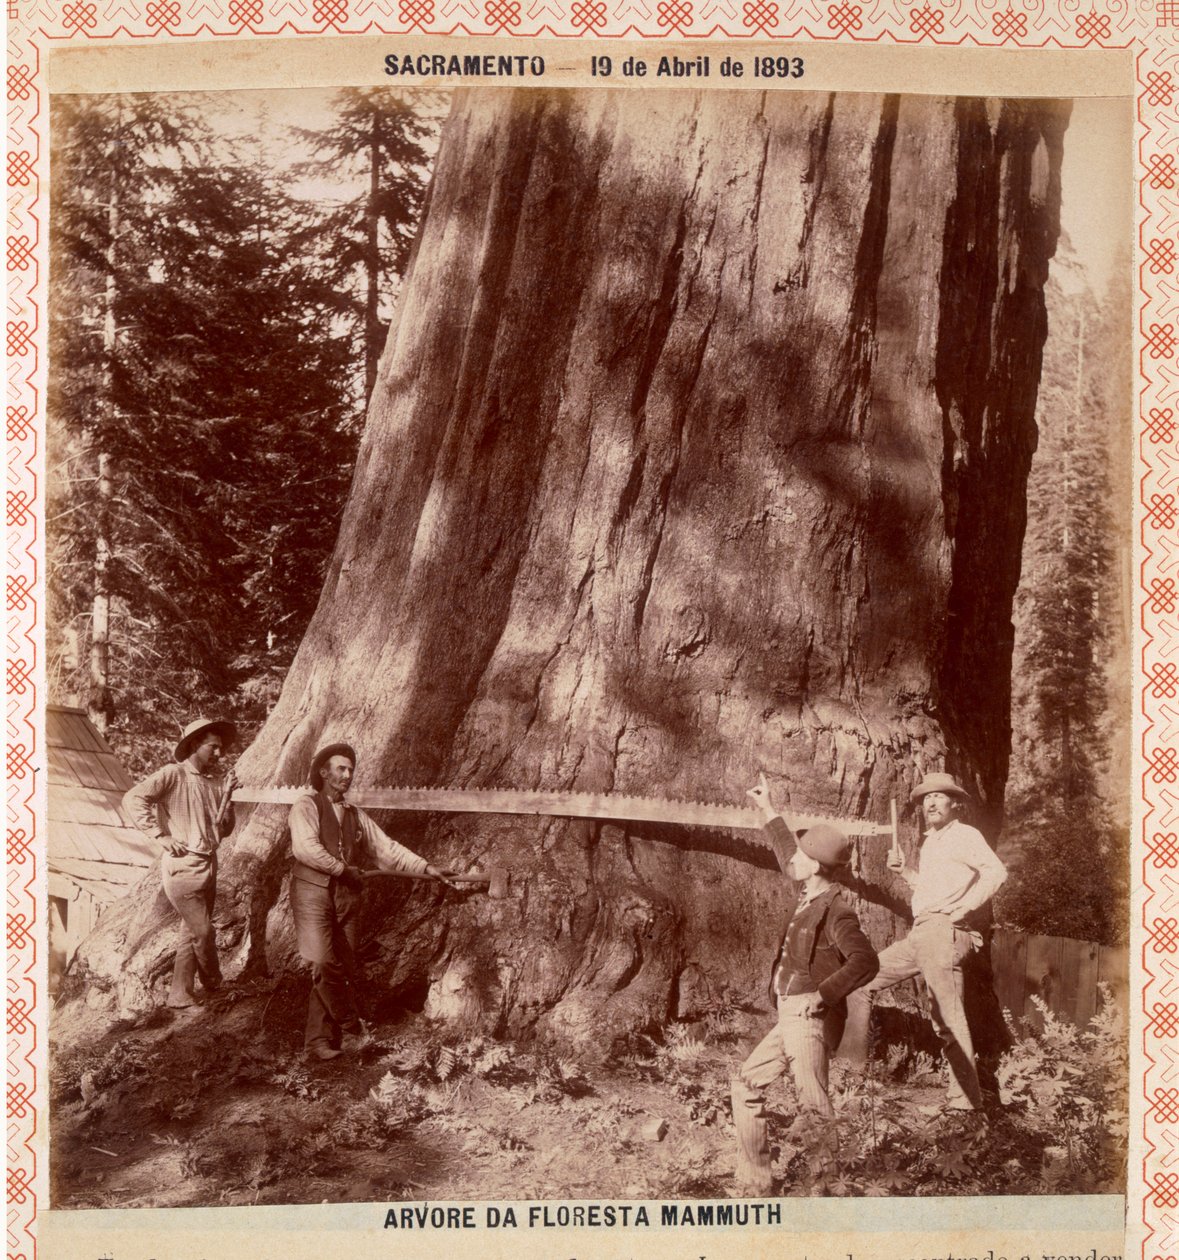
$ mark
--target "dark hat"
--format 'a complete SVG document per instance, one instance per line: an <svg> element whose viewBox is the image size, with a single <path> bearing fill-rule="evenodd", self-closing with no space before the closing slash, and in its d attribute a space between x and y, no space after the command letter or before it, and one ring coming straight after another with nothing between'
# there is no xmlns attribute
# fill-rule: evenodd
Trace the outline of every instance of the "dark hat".
<svg viewBox="0 0 1179 1260"><path fill-rule="evenodd" d="M911 792L910 801L917 804L925 795L936 792L944 793L965 800L969 799L969 794L952 775L938 772L926 775Z"/></svg>
<svg viewBox="0 0 1179 1260"><path fill-rule="evenodd" d="M357 757L354 748L347 743L337 742L322 747L315 753L310 766L309 780L312 786L318 789L320 787L319 772L324 763L334 756L342 756L347 757L355 768Z"/></svg>
<svg viewBox="0 0 1179 1260"><path fill-rule="evenodd" d="M185 726L180 740L175 747L174 757L177 762L184 761L200 742L203 735L209 732L219 735L224 748L234 742L237 734L235 724L226 720L215 720L204 718L199 718Z"/></svg>
<svg viewBox="0 0 1179 1260"><path fill-rule="evenodd" d="M829 824L819 823L799 835L798 845L802 852L825 867L839 867L844 865L850 860L852 849L850 841L837 829Z"/></svg>

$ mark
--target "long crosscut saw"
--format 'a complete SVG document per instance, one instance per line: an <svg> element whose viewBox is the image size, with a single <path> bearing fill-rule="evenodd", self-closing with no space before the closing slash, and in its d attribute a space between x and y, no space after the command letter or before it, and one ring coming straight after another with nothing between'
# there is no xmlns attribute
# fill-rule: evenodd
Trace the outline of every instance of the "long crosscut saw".
<svg viewBox="0 0 1179 1260"><path fill-rule="evenodd" d="M543 815L623 822L645 822L755 832L754 841L768 846L762 835L761 813L752 808L719 803L604 793L510 789L462 789L435 787L397 788L359 788L348 792L346 800L360 807L375 810ZM786 812L784 816L798 832L821 823L831 824L850 836L889 836L895 849L899 842L894 804L891 823ZM292 804L308 787L283 786L267 788L240 787L232 793L234 802Z"/></svg>

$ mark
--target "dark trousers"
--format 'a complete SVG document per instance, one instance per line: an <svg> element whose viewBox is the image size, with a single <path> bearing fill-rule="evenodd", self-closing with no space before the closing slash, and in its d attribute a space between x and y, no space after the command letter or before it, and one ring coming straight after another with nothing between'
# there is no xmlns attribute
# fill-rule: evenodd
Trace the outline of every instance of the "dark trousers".
<svg viewBox="0 0 1179 1260"><path fill-rule="evenodd" d="M176 955L168 1003L177 1006L190 1005L193 999L194 982L198 974L206 991L214 991L220 986L221 976L213 924L217 865L216 854L200 855L186 853L178 857L166 852L162 859L163 888L168 899L183 920L184 930Z"/></svg>
<svg viewBox="0 0 1179 1260"><path fill-rule="evenodd" d="M359 925L360 895L333 877L325 887L292 876L290 883L290 897L298 946L301 956L312 965L312 984L305 1035L305 1046L322 1043L338 1048L342 1031L358 1030L361 1017L359 999L361 978L356 959Z"/></svg>

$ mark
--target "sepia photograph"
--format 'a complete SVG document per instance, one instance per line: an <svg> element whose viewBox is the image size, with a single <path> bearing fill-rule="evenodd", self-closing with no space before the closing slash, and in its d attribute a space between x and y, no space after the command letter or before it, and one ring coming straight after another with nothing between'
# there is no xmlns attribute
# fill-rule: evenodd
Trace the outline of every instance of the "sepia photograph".
<svg viewBox="0 0 1179 1260"><path fill-rule="evenodd" d="M1124 1195L1129 1137L1131 465L1131 112L1126 98L1054 99L707 88L405 87L57 94L51 99L46 500L50 1206L60 1210L509 1200L682 1201L720 1223L786 1198Z"/></svg>

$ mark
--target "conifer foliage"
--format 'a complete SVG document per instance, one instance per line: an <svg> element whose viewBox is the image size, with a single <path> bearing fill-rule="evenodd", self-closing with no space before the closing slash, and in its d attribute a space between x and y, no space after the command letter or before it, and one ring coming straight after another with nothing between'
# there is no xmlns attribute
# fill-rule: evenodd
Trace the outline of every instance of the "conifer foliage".
<svg viewBox="0 0 1179 1260"><path fill-rule="evenodd" d="M300 175L277 166L259 138L231 140L217 133L217 109L209 96L58 97L54 105L48 491L49 670L52 699L83 704L135 769L155 757L187 715L217 709L248 725L261 719L314 609L348 485L363 415L364 347L341 312L353 298L340 281L339 255L351 255L356 242L326 230L322 203L291 195ZM399 244L382 269L401 267L414 221L388 210ZM424 176L415 171L417 192L397 202L412 217Z"/></svg>
<svg viewBox="0 0 1179 1260"><path fill-rule="evenodd" d="M1111 291L1099 302L1066 242L1060 251L1047 292L1050 327L1037 408L1039 442L1029 481L1029 513L1021 582L1015 605L1016 646L1013 667L1013 755L1004 837L1013 870L996 906L1003 921L1026 931L1112 943L1124 939L1128 869L1127 693L1126 558L1118 543L1129 517L1129 476L1118 476L1125 457L1130 393L1129 339L1119 320L1129 305L1121 267Z"/></svg>
<svg viewBox="0 0 1179 1260"><path fill-rule="evenodd" d="M327 278L343 298L342 308L364 350L364 398L370 397L389 326L388 300L407 264L424 194L423 174L436 142L437 123L431 117L440 103L431 95L409 99L378 88L343 88L334 98L335 119L330 128L316 132L305 130L301 133L315 155L302 169L310 176L325 169L348 171L358 177L355 193L333 204L304 231L298 243L323 257Z"/></svg>

